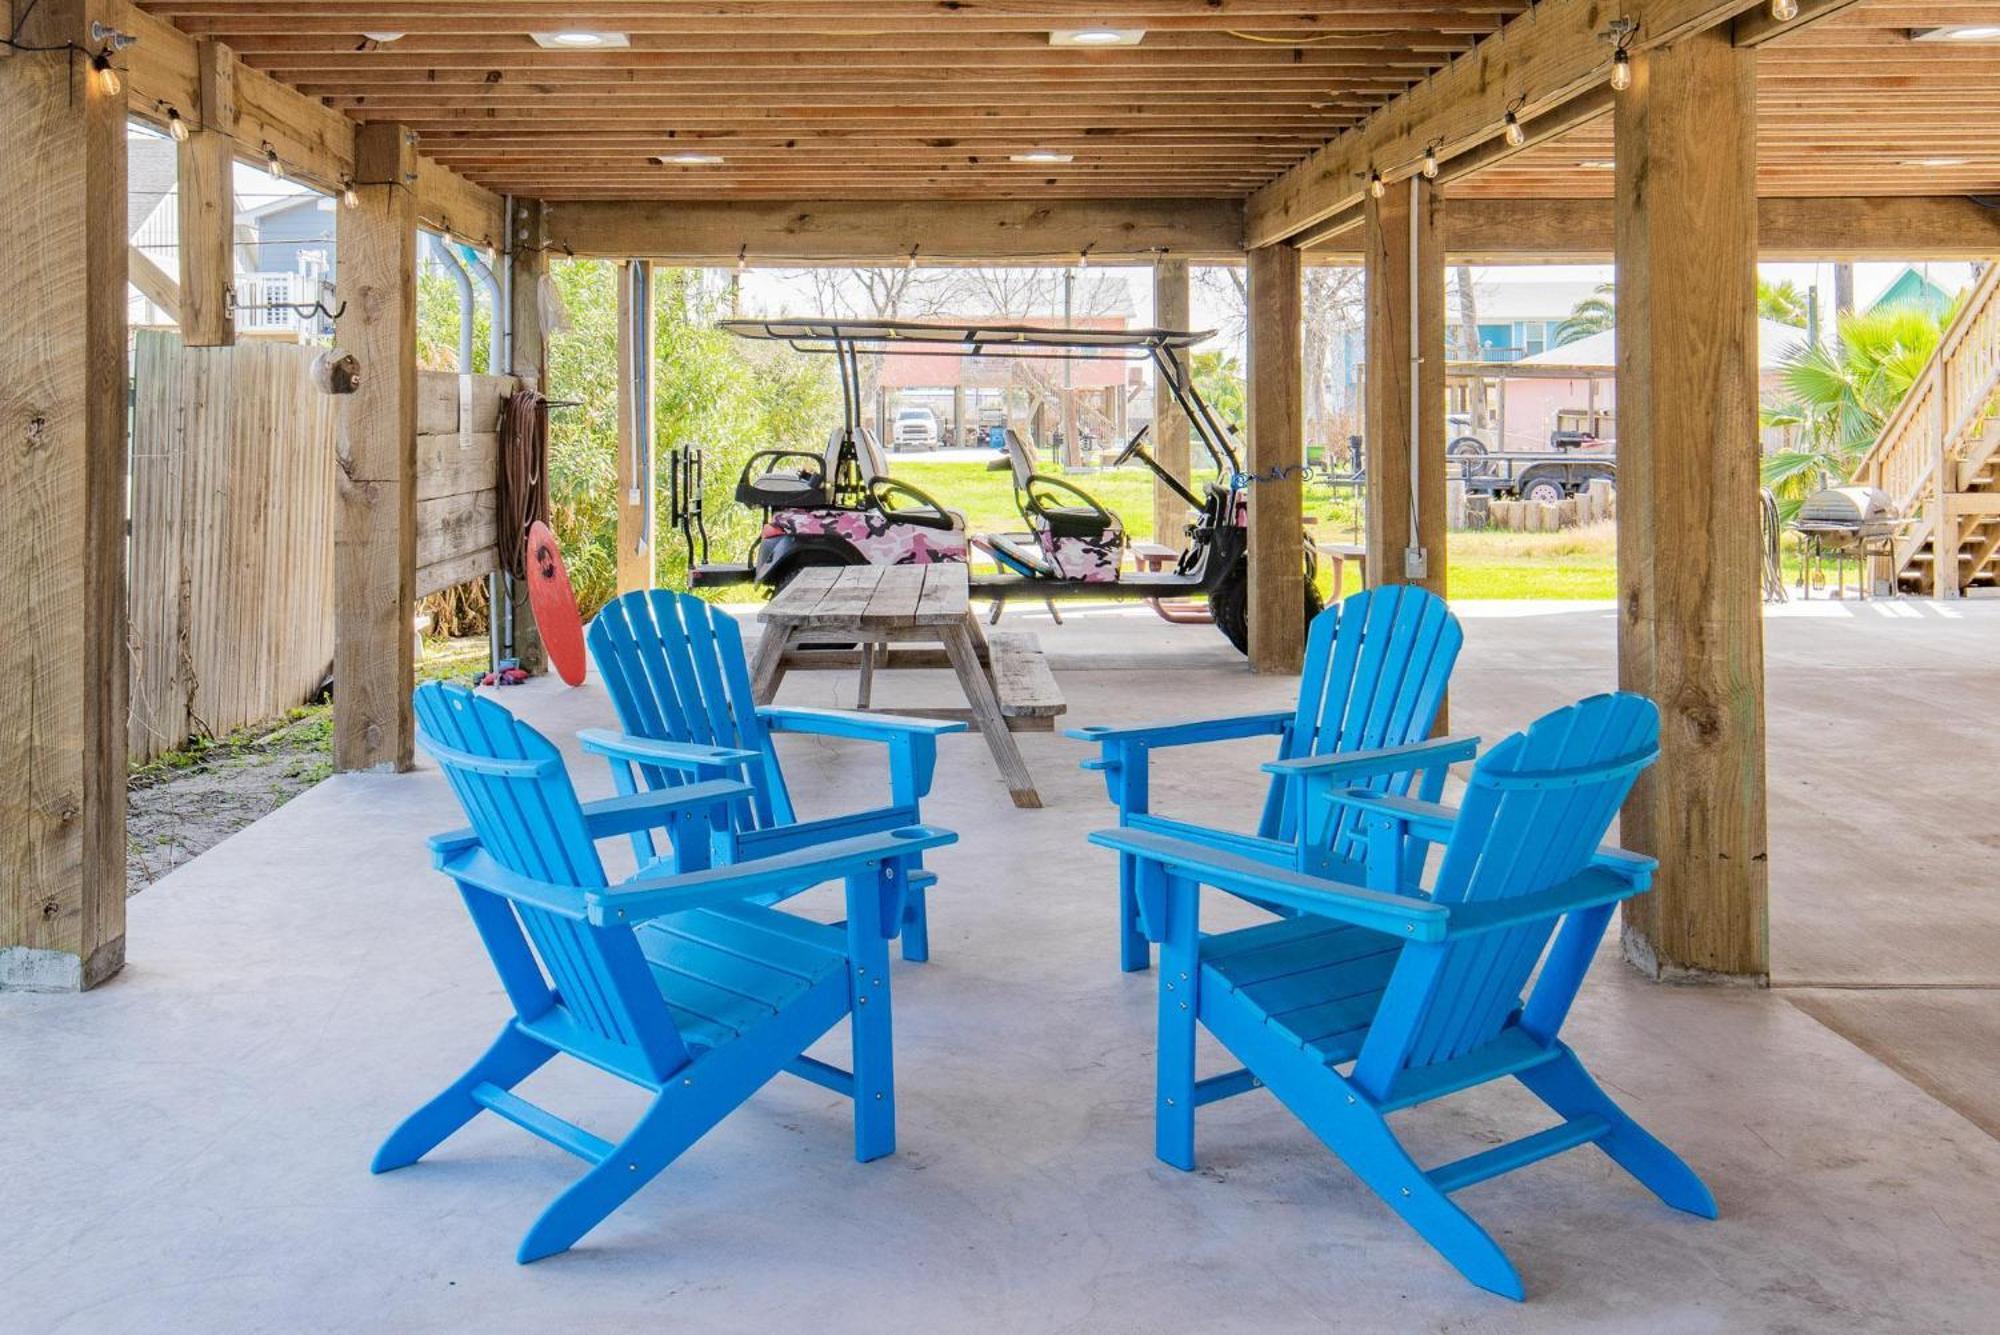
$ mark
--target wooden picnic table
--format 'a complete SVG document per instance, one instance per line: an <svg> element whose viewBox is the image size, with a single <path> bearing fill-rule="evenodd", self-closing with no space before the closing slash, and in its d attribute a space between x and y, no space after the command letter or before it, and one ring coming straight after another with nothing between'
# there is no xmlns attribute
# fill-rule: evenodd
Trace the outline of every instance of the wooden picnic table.
<svg viewBox="0 0 2000 1335"><path fill-rule="evenodd" d="M1033 634L997 632L988 638L970 609L968 568L961 563L927 565L818 567L800 571L760 613L763 630L752 669L754 699L769 704L788 670L859 668L858 708L872 710L873 677L876 670L902 668L950 669L957 675L969 707L892 709L892 713L968 721L981 732L1017 807L1040 808L1039 794L1011 733L1015 731L1049 731L1066 707Z"/></svg>

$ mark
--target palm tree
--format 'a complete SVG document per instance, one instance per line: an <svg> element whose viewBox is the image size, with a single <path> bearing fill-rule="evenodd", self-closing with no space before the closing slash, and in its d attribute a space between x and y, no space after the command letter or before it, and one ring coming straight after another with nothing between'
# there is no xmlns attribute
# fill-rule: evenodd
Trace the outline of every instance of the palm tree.
<svg viewBox="0 0 2000 1335"><path fill-rule="evenodd" d="M1576 303L1569 316L1559 323L1554 332L1554 342L1558 347L1612 329L1615 325L1615 291L1613 283L1606 283L1596 286L1593 295Z"/></svg>
<svg viewBox="0 0 2000 1335"><path fill-rule="evenodd" d="M1790 445L1765 456L1762 463L1763 483L1779 497L1781 516L1789 522L1809 494L1850 477L1927 363L1952 315L1937 317L1909 306L1841 316L1837 345L1798 346L1787 355L1780 375L1787 398L1764 407L1760 414L1763 426L1793 429Z"/></svg>
<svg viewBox="0 0 2000 1335"><path fill-rule="evenodd" d="M1790 279L1774 284L1760 278L1756 285L1758 317L1790 326L1805 328L1808 322L1809 300Z"/></svg>

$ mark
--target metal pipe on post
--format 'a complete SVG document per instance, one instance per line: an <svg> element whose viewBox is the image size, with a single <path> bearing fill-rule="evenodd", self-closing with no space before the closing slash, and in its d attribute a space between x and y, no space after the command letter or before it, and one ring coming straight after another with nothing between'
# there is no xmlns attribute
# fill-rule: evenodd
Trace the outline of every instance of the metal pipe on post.
<svg viewBox="0 0 2000 1335"><path fill-rule="evenodd" d="M433 233L424 234L434 257L453 278L459 292L460 320L458 351L459 374L472 374L475 337L475 298L471 277L443 237Z"/></svg>

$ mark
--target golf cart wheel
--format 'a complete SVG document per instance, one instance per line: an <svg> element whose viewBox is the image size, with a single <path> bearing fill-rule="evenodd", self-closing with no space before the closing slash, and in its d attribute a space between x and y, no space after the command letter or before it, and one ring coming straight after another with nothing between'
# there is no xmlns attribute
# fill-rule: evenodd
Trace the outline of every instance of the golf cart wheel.
<svg viewBox="0 0 2000 1335"><path fill-rule="evenodd" d="M1248 655L1248 557L1241 557L1234 568L1210 594L1209 603L1214 624L1240 653ZM1316 560L1308 548L1305 570L1303 601L1304 618L1308 624L1326 605L1316 585Z"/></svg>
<svg viewBox="0 0 2000 1335"><path fill-rule="evenodd" d="M1487 459L1488 451L1483 441L1474 436L1462 436L1451 441L1447 448L1448 457L1462 470L1458 475L1466 479L1494 477L1497 473L1497 466Z"/></svg>

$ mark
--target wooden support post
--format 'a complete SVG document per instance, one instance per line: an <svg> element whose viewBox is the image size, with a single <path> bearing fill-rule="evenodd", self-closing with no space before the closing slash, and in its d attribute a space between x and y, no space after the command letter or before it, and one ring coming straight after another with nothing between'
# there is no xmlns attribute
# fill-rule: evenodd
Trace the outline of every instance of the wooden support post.
<svg viewBox="0 0 2000 1335"><path fill-rule="evenodd" d="M125 349L127 266L125 98L103 90L73 50L11 50L0 61L0 250L16 260L0 295L0 514L23 552L0 623L0 825L0 989L71 991L93 987L119 971L125 951L125 836L128 678L123 528L127 473ZM43 0L31 9L15 5L23 47L87 45L93 20L112 22L123 8L98 0Z"/></svg>
<svg viewBox="0 0 2000 1335"><path fill-rule="evenodd" d="M1754 57L1716 29L1634 56L1634 83L1618 97L1615 115L1619 452L1618 541L1620 686L1653 698L1662 714L1660 758L1633 789L1620 822L1624 846L1660 859L1654 890L1624 908L1626 956L1651 975L1713 975L1763 979L1768 976L1766 808L1758 482Z"/></svg>
<svg viewBox="0 0 2000 1335"><path fill-rule="evenodd" d="M1939 599L1960 597L1959 556L1963 528L1960 515L1952 509L1951 500L1957 479L1957 465L1947 447L1947 406L1954 401L1951 382L1953 359L1940 354L1936 387L1931 397L1931 420L1928 427L1932 449L1933 514L1932 563L1932 594Z"/></svg>
<svg viewBox="0 0 2000 1335"><path fill-rule="evenodd" d="M1415 177L1389 184L1382 199L1370 198L1364 211L1366 381L1364 438L1367 485L1366 520L1367 569L1374 584L1410 583L1445 596L1447 555L1445 500L1446 433L1443 213L1441 194L1433 183Z"/></svg>
<svg viewBox="0 0 2000 1335"><path fill-rule="evenodd" d="M1156 376L1150 445L1153 456L1166 472L1186 484L1191 477L1190 430L1187 416ZM1184 259L1159 259L1153 264L1154 292L1153 325L1166 329L1187 329L1191 320L1190 263ZM1189 509L1185 501L1156 478L1154 485L1154 541L1177 549L1182 546L1182 532L1189 521ZM1179 358L1185 376L1186 358Z"/></svg>
<svg viewBox="0 0 2000 1335"><path fill-rule="evenodd" d="M617 306L618 410L616 568L618 592L653 588L656 577L653 514L656 470L655 451L653 311L652 265L646 260L629 260L620 265Z"/></svg>
<svg viewBox="0 0 2000 1335"><path fill-rule="evenodd" d="M190 347L232 346L235 341L234 285L235 269L235 202L233 180L237 110L234 55L225 44L203 39L196 48L200 105L194 109L196 124L178 148L178 247L181 299L180 327L184 344Z"/></svg>
<svg viewBox="0 0 2000 1335"><path fill-rule="evenodd" d="M1303 463L1304 367L1301 259L1297 247L1281 243L1250 251L1248 261L1248 373L1249 459L1248 596L1249 660L1254 672L1297 673L1302 666L1304 647Z"/></svg>
<svg viewBox="0 0 2000 1335"><path fill-rule="evenodd" d="M414 738L411 696L414 685L416 377L416 196L409 178L414 171L414 149L402 126L389 121L363 125L357 137L359 207L337 210L338 286L347 309L338 322L337 342L362 362L361 389L341 401L337 455L334 762L339 770L408 769L413 762Z"/></svg>
<svg viewBox="0 0 2000 1335"><path fill-rule="evenodd" d="M538 200L515 200L508 227L509 371L526 387L548 394L547 335L542 318L541 283L548 270L546 209ZM512 581L512 619L514 655L524 669L536 674L546 670L546 655L529 601L526 580L518 577Z"/></svg>

